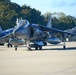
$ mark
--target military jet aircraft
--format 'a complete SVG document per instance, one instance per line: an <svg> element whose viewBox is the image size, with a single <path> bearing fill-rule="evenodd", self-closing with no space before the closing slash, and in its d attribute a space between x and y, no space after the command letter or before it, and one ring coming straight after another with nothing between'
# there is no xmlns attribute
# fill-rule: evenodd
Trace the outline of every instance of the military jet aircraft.
<svg viewBox="0 0 76 75"><path fill-rule="evenodd" d="M11 34L13 30L13 28L12 28L2 31L2 28L0 26L0 32L1 30L0 35L0 42L4 43L7 42L8 44L7 43L8 48L10 45L11 47L13 46L9 43L9 39Z"/></svg>
<svg viewBox="0 0 76 75"><path fill-rule="evenodd" d="M39 49L37 48L42 49L42 45L43 46L47 45L47 42L51 44L58 44L62 41L59 39L54 35L59 34L63 37L64 43L63 49L64 48L65 49L66 48L65 44L65 40L66 36L73 35L71 36L75 36L76 34L71 32L67 32L53 28L51 28L50 23L51 23L50 20L48 24L50 24L46 26L42 26L37 24L30 24L29 21L25 20L21 20L18 24L18 26L14 28L13 32L13 36L14 35L19 38L21 39L25 39L26 41L27 49L30 50L31 50L31 47L35 47L36 51L37 50ZM30 43L31 42L34 44L30 45Z"/></svg>
<svg viewBox="0 0 76 75"><path fill-rule="evenodd" d="M65 32L76 33L76 25L75 27L71 29L65 30ZM71 37L76 40L76 36Z"/></svg>
<svg viewBox="0 0 76 75"><path fill-rule="evenodd" d="M0 29L0 43L4 43L2 44L7 43L7 47L12 47L13 44L15 46L15 50L17 50L17 47L20 45L24 45L25 43L25 41L21 39L18 39L16 36L12 35L12 33L14 29L14 28L7 29L3 31L2 30L1 26Z"/></svg>

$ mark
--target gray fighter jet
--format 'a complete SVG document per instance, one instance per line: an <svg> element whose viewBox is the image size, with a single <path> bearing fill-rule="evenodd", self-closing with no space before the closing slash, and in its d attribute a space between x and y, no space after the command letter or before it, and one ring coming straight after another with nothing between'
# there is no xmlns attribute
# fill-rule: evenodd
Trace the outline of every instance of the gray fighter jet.
<svg viewBox="0 0 76 75"><path fill-rule="evenodd" d="M25 20L21 20L18 24L19 25L15 27L13 31L13 35L14 35L18 38L26 40L27 49L30 50L31 50L31 47L35 47L36 50L38 50L38 47L41 51L43 45L44 46L48 44L46 43L54 44L58 44L62 41L55 36L58 34L62 36L64 41L64 45L63 48L65 49L66 48L65 43L66 36L71 36L69 35L75 36L76 34L71 32L67 32L53 28L52 29L50 22L51 24L51 20L50 18L48 25L47 26L43 26L36 24L30 24L29 21ZM30 45L30 42L34 43Z"/></svg>
<svg viewBox="0 0 76 75"><path fill-rule="evenodd" d="M3 43L7 43L7 47L11 47L10 46L12 47L13 44L15 46L15 50L17 50L17 46L22 45L26 44L25 43L25 41L21 39L19 39L12 35L12 33L14 29L15 28L12 28L2 31L2 28L0 26L0 42Z"/></svg>

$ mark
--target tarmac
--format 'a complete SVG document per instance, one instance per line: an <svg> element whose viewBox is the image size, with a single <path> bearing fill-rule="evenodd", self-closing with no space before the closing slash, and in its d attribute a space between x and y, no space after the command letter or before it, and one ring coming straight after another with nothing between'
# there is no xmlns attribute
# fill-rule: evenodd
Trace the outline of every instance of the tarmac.
<svg viewBox="0 0 76 75"><path fill-rule="evenodd" d="M12 48L7 48L5 44L5 46L0 46L0 75L76 75L76 42L66 42L67 49L66 47L65 51L62 46L62 42L60 45L53 45L49 46L51 45L45 46L44 45L43 50L34 50L33 48L33 51L27 51L25 46L21 46L17 48L19 49L16 51L15 52L14 47Z"/></svg>

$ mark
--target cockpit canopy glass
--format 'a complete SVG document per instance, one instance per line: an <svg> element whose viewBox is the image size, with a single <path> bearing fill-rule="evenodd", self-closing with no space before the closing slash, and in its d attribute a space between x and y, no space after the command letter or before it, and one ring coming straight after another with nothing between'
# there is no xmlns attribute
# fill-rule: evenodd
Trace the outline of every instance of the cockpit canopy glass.
<svg viewBox="0 0 76 75"><path fill-rule="evenodd" d="M22 20L19 22L19 26L22 26L28 24L28 21L26 20Z"/></svg>

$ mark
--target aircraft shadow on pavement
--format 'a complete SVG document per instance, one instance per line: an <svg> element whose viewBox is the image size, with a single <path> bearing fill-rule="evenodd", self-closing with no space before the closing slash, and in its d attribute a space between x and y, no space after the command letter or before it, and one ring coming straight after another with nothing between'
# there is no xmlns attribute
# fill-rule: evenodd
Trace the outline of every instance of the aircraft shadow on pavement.
<svg viewBox="0 0 76 75"><path fill-rule="evenodd" d="M76 50L76 47L69 47L65 49L61 48L46 48L42 50Z"/></svg>
<svg viewBox="0 0 76 75"><path fill-rule="evenodd" d="M67 47L66 49L60 48L55 48L57 47L53 48L55 47L51 48L48 44L49 47L48 48L46 47L41 50L38 50L32 49L32 51L38 51L51 50L76 50L76 47ZM4 47L0 47L1 48L0 51L5 51L9 50L9 47L8 49L5 45ZM27 47L25 46L22 46L18 47L18 50L20 48ZM24 50L26 50L25 48ZM13 48L14 48L14 47L13 46ZM7 49L6 50L6 48L7 48ZM11 51L11 48L10 49Z"/></svg>

